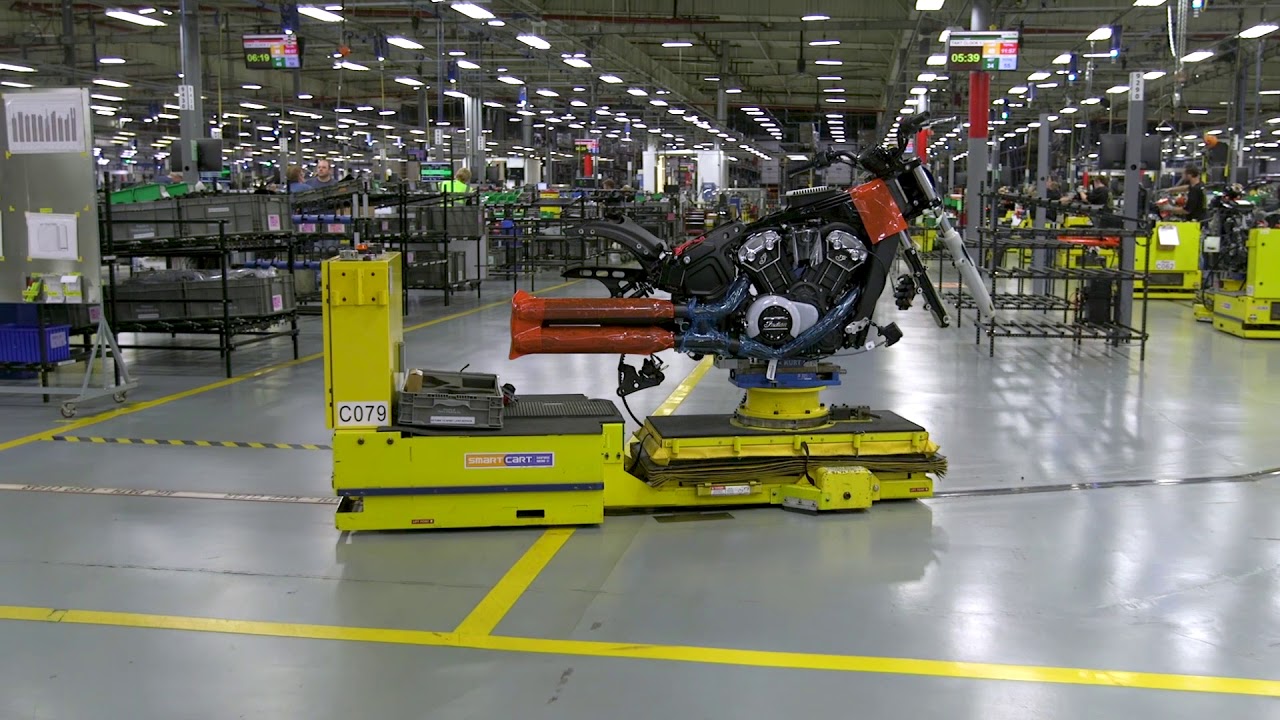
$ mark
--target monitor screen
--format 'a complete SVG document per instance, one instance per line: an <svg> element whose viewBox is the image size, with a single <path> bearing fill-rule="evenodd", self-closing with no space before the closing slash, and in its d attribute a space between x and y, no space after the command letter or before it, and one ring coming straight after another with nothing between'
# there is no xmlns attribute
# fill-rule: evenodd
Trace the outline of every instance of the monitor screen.
<svg viewBox="0 0 1280 720"><path fill-rule="evenodd" d="M1103 170L1120 170L1124 169L1127 140L1123 134L1105 134L1100 137L1100 146L1098 156L1098 169Z"/></svg>
<svg viewBox="0 0 1280 720"><path fill-rule="evenodd" d="M1018 58L1020 47L1020 35L1018 31L964 31L952 30L947 40L947 69L953 71L1013 71L1018 69Z"/></svg>
<svg viewBox="0 0 1280 720"><path fill-rule="evenodd" d="M1161 140L1160 136L1152 135L1143 138L1141 158L1142 165L1142 169L1158 173L1161 167L1162 151Z"/></svg>
<svg viewBox="0 0 1280 720"><path fill-rule="evenodd" d="M302 67L303 41L298 36L290 34L255 34L241 36L246 67L250 69L296 69Z"/></svg>
<svg viewBox="0 0 1280 720"><path fill-rule="evenodd" d="M420 179L424 181L433 182L438 182L450 180L454 177L451 163L447 162L428 161L421 164L420 169Z"/></svg>
<svg viewBox="0 0 1280 720"><path fill-rule="evenodd" d="M205 138L196 141L197 148L196 169L202 173L220 173L223 169L223 140L214 138Z"/></svg>

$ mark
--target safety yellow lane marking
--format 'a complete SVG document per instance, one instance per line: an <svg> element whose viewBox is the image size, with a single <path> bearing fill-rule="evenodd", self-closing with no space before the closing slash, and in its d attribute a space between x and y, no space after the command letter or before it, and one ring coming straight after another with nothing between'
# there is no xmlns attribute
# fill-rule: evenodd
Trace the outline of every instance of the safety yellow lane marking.
<svg viewBox="0 0 1280 720"><path fill-rule="evenodd" d="M125 497L138 497L263 502L320 505L339 505L341 498L332 496L322 497L243 493L226 493L156 489L120 488L4 483L0 483L0 492L24 492L97 495Z"/></svg>
<svg viewBox="0 0 1280 720"><path fill-rule="evenodd" d="M469 635L488 635L494 630L573 533L573 528L552 528L545 531L462 622L457 628L456 632ZM714 360L709 356L698 363L655 412L654 415L670 415L683 403L692 389L703 378Z"/></svg>
<svg viewBox="0 0 1280 720"><path fill-rule="evenodd" d="M41 441L52 442L110 444L158 446L192 446L226 448L271 449L296 450L332 450L331 446L325 444L252 442L238 441L217 441L139 438L95 437L57 435L41 439Z"/></svg>
<svg viewBox="0 0 1280 720"><path fill-rule="evenodd" d="M58 427L35 433L0 443L0 452L38 441L46 440L55 435L68 433L103 422L219 389L322 358L324 353L314 353L297 359L286 361L254 371L150 400L131 404L78 420L62 424ZM428 321L409 327L405 331L410 332L457 319L510 302L500 301ZM575 280L545 288L540 292L551 292L581 281Z"/></svg>
<svg viewBox="0 0 1280 720"><path fill-rule="evenodd" d="M4 451L34 442L48 439L54 435L68 433L106 421L184 399L207 392L219 389L318 359L323 356L321 352L293 360L287 361L251 372L157 398L128 405L68 423L64 423L57 427L0 443L0 451Z"/></svg>
<svg viewBox="0 0 1280 720"><path fill-rule="evenodd" d="M456 633L472 635L487 635L491 633L574 532L574 528L551 528L546 530L457 627Z"/></svg>
<svg viewBox="0 0 1280 720"><path fill-rule="evenodd" d="M476 649L505 652L562 655L852 673L865 673L1008 681L1223 694L1280 697L1280 681L1219 676L1190 675L1043 666L751 650L725 648L529 638L383 628L355 627L17 606L0 606L0 619L66 624L175 630L271 637Z"/></svg>
<svg viewBox="0 0 1280 720"><path fill-rule="evenodd" d="M682 404L693 389L711 368L714 362L712 356L706 356L697 364L689 374L671 393L667 398L651 415L656 416L668 416L673 414L678 407Z"/></svg>

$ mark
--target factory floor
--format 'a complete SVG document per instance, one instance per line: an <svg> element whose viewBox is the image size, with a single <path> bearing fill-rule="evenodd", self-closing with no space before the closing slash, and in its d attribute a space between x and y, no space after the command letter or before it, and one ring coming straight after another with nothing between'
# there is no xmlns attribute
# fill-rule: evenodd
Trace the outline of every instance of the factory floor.
<svg viewBox="0 0 1280 720"><path fill-rule="evenodd" d="M143 384L126 406L88 406L71 422L34 400L0 399L0 718L716 718L845 717L935 719L1280 718L1280 479L1243 476L1280 464L1280 344L1236 339L1193 322L1187 303L1151 303L1151 341L1143 364L1136 349L1052 340L1003 340L990 359L970 326L938 330L921 309L891 315L907 335L897 346L844 362L849 372L827 399L892 410L928 428L951 462L938 491L994 491L880 506L862 514L810 517L766 507L668 523L643 515L615 517L592 529L340 534L333 529L327 450L65 442L54 437L326 445L318 319L304 320L301 362L279 341L236 353L238 378L224 381L217 358L148 350L133 357ZM612 398L616 380L612 357L505 357L509 285L495 284L446 308L434 297L415 305L406 323L409 360L418 366L496 372L523 392L576 392ZM740 396L714 368L696 384L676 412L729 412ZM651 412L695 365L672 357L666 385L631 397L636 413ZM583 283L550 294L600 294ZM1188 478L1196 483L1125 483Z"/></svg>

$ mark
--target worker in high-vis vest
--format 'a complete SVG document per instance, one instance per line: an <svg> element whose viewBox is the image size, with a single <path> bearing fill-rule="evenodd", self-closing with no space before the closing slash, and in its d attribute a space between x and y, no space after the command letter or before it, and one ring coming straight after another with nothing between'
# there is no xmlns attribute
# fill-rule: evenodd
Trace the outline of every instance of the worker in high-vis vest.
<svg viewBox="0 0 1280 720"><path fill-rule="evenodd" d="M470 190L469 183L471 179L471 172L469 168L463 167L458 170L453 179L444 182L440 184L441 191L447 194L456 196L469 194ZM450 198L450 205L455 202L457 198Z"/></svg>

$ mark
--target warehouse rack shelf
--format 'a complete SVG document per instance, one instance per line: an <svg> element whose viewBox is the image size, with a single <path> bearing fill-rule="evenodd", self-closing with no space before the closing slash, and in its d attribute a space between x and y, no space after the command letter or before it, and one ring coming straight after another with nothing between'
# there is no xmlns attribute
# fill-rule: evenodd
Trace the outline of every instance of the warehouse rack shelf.
<svg viewBox="0 0 1280 720"><path fill-rule="evenodd" d="M1035 310L1044 311L1067 310L1074 307L1068 299L1060 296L1010 293L996 293L991 296L996 310ZM941 294L945 300L950 304L963 310L972 310L977 308L975 302L971 294L955 291L948 291Z"/></svg>
<svg viewBox="0 0 1280 720"><path fill-rule="evenodd" d="M444 305L450 305L453 293L473 290L479 295L484 274L482 268L486 230L482 221L479 203L480 193L452 194L412 190L405 182L361 194L358 199L361 217L354 221L360 244L376 243L401 253L404 309L408 311L409 290L442 291ZM453 251L450 246L463 243L474 244L476 261L471 268L465 261L466 251ZM379 209L394 209L394 215L377 215Z"/></svg>
<svg viewBox="0 0 1280 720"><path fill-rule="evenodd" d="M1123 296L1133 297L1133 282L1146 280L1148 268L1125 269L1134 259L1125 257L1125 240L1144 244L1151 230L1147 221L1121 217L1102 209L1009 194L984 192L980 194L988 210L975 240L968 241L990 282L997 313L991 317L975 314L975 341L980 343L986 335L989 355L994 356L996 338L1070 339L1078 344L1085 340L1102 340L1113 346L1137 342L1141 359L1145 359L1147 310L1145 290L1138 296L1142 306L1138 324L1124 321ZM1045 206L1088 216L1098 227L1000 227L998 216L1001 201L1011 201L1027 207ZM960 288L944 296L960 310L976 310L973 299Z"/></svg>
<svg viewBox="0 0 1280 720"><path fill-rule="evenodd" d="M109 323L119 333L185 335L213 335L217 344L171 343L150 343L135 337L132 343L119 345L120 349L202 352L217 351L223 360L226 376L233 375L233 354L236 350L278 338L290 338L294 359L300 357L298 319L292 272L283 276L280 295L271 296L271 303L250 304L247 312L233 312L231 274L234 255L253 253L285 254L288 268L296 267L299 235L289 230L261 232L228 233L226 220L192 220L168 219L163 222L176 230L172 237L117 239L117 230L148 220L119 220L114 218L109 194L102 203L102 260L108 271L104 289L104 305ZM148 297L148 301L171 311L182 308L169 317L159 312L155 318L123 317L120 307L128 301L120 299L119 262L145 257L172 259L185 258L218 270L217 293L209 295L201 294L198 304L203 307L220 306L220 313L198 317L188 316L189 307L197 303L181 288L172 296ZM199 235L190 231L196 224L213 224L218 226L217 235Z"/></svg>

